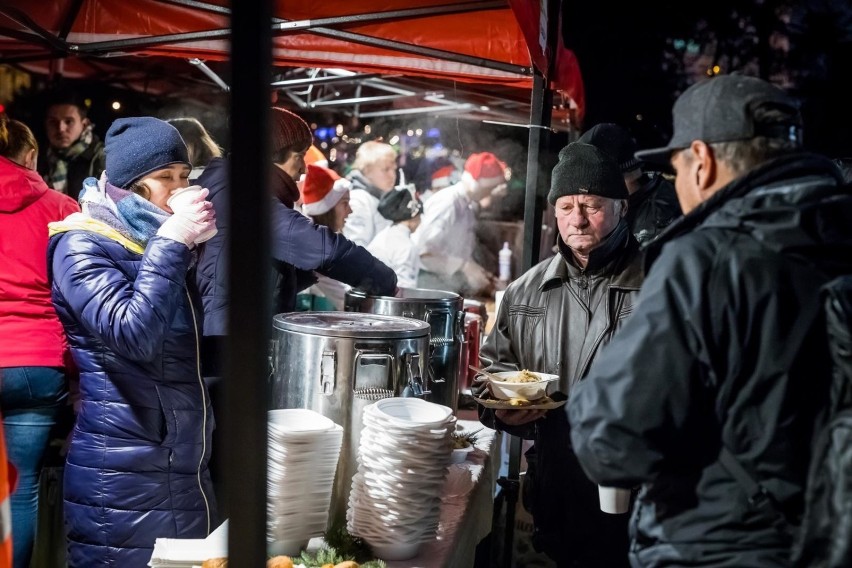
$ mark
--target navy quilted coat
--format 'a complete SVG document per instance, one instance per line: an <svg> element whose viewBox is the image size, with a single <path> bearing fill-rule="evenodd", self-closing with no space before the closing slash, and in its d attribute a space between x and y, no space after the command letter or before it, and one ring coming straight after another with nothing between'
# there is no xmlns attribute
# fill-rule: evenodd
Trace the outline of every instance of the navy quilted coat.
<svg viewBox="0 0 852 568"><path fill-rule="evenodd" d="M205 385L201 379L198 358L200 330L200 302L189 294L185 281L192 254L185 245L163 237L152 237L142 255L132 252L113 239L85 230L73 230L52 236L49 248L53 300L81 374L81 404L65 468L64 491L69 566L78 567L114 566L131 568L147 566L157 537L203 538L209 534L214 511L213 494L207 467L214 422Z"/></svg>

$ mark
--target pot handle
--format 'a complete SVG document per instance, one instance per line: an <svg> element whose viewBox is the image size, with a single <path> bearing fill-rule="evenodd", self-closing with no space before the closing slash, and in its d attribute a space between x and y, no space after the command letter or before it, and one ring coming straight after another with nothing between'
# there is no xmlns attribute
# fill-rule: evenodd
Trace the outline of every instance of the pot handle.
<svg viewBox="0 0 852 568"><path fill-rule="evenodd" d="M334 394L336 371L336 351L330 350L323 351L321 360L320 369L321 391L323 395L329 396Z"/></svg>
<svg viewBox="0 0 852 568"><path fill-rule="evenodd" d="M394 359L391 354L383 352L356 349L353 364L354 375L353 380L353 387L355 391L361 388L358 384L358 375L361 362L366 363L371 360L387 360L387 366L390 370L391 385L396 389L397 379L394 364ZM387 388L387 379L385 385L381 386L373 384L368 386L372 388Z"/></svg>
<svg viewBox="0 0 852 568"><path fill-rule="evenodd" d="M428 390L426 383L425 385L419 370L419 365L420 355L417 353L407 353L405 356L406 364L404 368L407 373L407 384L403 389L403 396L423 397L424 395L431 394L431 390Z"/></svg>

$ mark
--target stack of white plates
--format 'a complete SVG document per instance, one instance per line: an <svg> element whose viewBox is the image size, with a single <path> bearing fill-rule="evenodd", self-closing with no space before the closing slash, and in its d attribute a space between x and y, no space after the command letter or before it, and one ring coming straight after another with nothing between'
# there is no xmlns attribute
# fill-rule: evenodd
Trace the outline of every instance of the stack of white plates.
<svg viewBox="0 0 852 568"><path fill-rule="evenodd" d="M296 555L306 547L310 538L322 535L326 530L335 474L343 437L343 428L317 412L305 409L282 409L269 411L268 436L267 531L270 553Z"/></svg>
<svg viewBox="0 0 852 568"><path fill-rule="evenodd" d="M437 531L441 501L440 494L446 476L452 448L451 434L454 430L456 421L450 408L414 398L386 398L365 408L358 452L358 470L353 479L347 515L349 533L364 539L372 548L377 557L387 560L403 560L415 556L421 544L434 538Z"/></svg>

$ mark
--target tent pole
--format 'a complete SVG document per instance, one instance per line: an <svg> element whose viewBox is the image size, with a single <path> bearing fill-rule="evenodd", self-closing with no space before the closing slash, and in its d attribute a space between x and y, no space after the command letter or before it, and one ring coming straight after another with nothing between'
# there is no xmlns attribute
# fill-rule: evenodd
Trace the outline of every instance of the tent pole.
<svg viewBox="0 0 852 568"><path fill-rule="evenodd" d="M266 530L267 417L268 399L267 387L269 344L271 329L271 294L269 290L269 195L266 177L270 161L269 138L271 63L272 42L271 37L272 0L255 0L251 2L232 2L230 136L230 204L231 230L229 246L229 333L226 340L225 359L225 414L224 418L225 452L225 491L229 524L228 542L230 565L250 568L265 566L267 555Z"/></svg>
<svg viewBox="0 0 852 568"><path fill-rule="evenodd" d="M542 170L540 155L548 148L550 140L550 128L552 105L552 92L548 87L545 79L537 69L533 78L533 86L531 98L530 122L526 176L525 208L524 213L524 245L522 270L527 271L539 261L539 256L542 228L542 217L544 206L545 184L550 176Z"/></svg>
<svg viewBox="0 0 852 568"><path fill-rule="evenodd" d="M549 178L540 166L540 155L548 147L549 141L552 101L552 94L543 75L536 69L534 73L531 103L524 218L524 244L522 268L524 273L538 262L541 241L544 187ZM514 547L515 513L520 490L520 469L522 446L522 438L515 436L509 436L509 455L507 476L498 480L506 509L500 568L511 568L513 564Z"/></svg>

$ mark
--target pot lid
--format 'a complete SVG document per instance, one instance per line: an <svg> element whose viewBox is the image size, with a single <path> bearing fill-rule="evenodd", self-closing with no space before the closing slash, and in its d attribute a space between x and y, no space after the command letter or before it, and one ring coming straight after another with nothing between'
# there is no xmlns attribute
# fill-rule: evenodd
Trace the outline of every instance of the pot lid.
<svg viewBox="0 0 852 568"><path fill-rule="evenodd" d="M421 337L429 333L430 325L423 321L403 317L354 312L297 312L274 315L273 324L275 329L315 335L366 339L373 338L380 339L389 338L396 339L414 337Z"/></svg>
<svg viewBox="0 0 852 568"><path fill-rule="evenodd" d="M357 289L350 289L346 291L345 296L362 299L367 298L374 300L403 303L408 302L420 302L439 301L455 303L458 301L460 306L464 299L458 294L454 292L434 289L414 288L409 288L399 287L397 296L380 296L368 295L364 291Z"/></svg>

